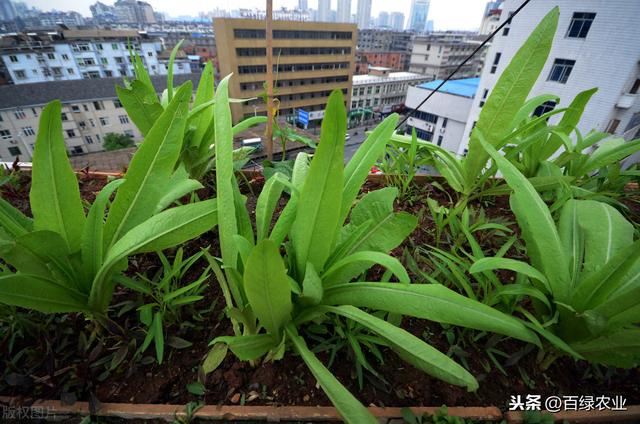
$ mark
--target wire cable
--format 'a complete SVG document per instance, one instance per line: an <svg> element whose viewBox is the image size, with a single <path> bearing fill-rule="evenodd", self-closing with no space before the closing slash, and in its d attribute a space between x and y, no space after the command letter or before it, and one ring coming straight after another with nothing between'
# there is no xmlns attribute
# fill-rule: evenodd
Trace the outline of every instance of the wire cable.
<svg viewBox="0 0 640 424"><path fill-rule="evenodd" d="M400 123L396 126L396 130L399 128L422 106L447 82L479 51L499 32L508 24L510 24L512 20L531 0L525 0L511 15L511 16L507 19L492 32L474 51L449 74L419 105L411 110Z"/></svg>

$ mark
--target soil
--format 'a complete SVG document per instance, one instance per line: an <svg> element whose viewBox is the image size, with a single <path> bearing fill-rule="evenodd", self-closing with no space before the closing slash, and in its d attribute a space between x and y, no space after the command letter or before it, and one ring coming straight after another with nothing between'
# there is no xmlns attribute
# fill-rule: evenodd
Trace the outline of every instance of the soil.
<svg viewBox="0 0 640 424"><path fill-rule="evenodd" d="M192 310L193 315L184 318L188 325L173 325L167 329L165 337L176 336L193 343L180 349L167 346L163 363L156 364L152 346L143 355L133 356L144 338L135 309L126 309L123 305L140 302L140 296L120 287L114 295L111 317L119 327L112 332L94 328L79 314L49 316L18 310L22 317L33 323L12 343L5 318L0 314L0 349L2 353L0 395L55 399L71 402L77 399L95 402L160 403L183 404L200 401L211 404L282 405L332 405L300 358L289 352L283 360L255 365L239 361L230 352L216 371L204 376L200 366L209 349L208 343L217 336L232 334L230 322L224 315L224 301L217 281L211 276L207 281L205 296ZM389 406L472 406L495 405L505 410L510 395L540 394L544 398L553 395L623 395L627 400L627 405L640 404L640 369L624 370L594 366L568 358L557 359L545 372L539 368L536 348L513 339L478 334L469 330L456 330L436 323L405 317L401 324L403 328L464 364L480 383L480 389L473 393L430 377L408 365L387 348L380 349L384 360L381 364L371 355L367 356L380 378L365 371L362 388L358 383L351 350L340 349L330 369L348 389L366 405ZM398 257L413 252L416 246L434 245L433 222L426 206L420 202L397 204L397 210L405 210L420 216L420 224L406 242L392 253ZM30 185L29 174L19 173L12 182L1 187L3 198L30 216L28 193ZM146 254L132 258L126 274L133 276L141 272L151 276L161 265L156 255ZM499 197L485 205L488 217L501 219L516 230L506 197ZM214 230L185 244L185 258L210 245L213 256L219 256ZM107 180L80 174L81 197L90 204ZM445 205L454 197L453 192L444 192L428 182L415 189ZM242 189L248 195L248 208L254 212L256 199L252 193L259 193L264 180L258 176ZM197 279L205 266L203 262L184 277L184 285ZM203 395L194 394L186 387L199 380L204 383ZM123 346L129 346L122 362L111 369L110 365ZM380 188L380 183L366 182L363 192ZM213 195L212 189L206 188L198 192L200 199ZM328 352L318 352L318 356L326 365L329 360ZM372 268L370 277L380 277L383 270ZM500 367L494 363L488 352L493 352ZM514 248L510 256L518 256L518 250ZM513 277L505 272L505 282ZM313 341L307 337L310 347L314 347Z"/></svg>

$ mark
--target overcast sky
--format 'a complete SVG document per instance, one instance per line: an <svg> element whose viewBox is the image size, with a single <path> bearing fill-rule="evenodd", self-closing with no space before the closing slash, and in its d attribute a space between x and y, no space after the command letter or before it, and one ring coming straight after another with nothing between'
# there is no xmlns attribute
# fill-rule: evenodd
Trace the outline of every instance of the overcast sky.
<svg viewBox="0 0 640 424"><path fill-rule="evenodd" d="M448 30L452 29L471 30L479 28L482 14L487 0L431 0L429 19L434 20L435 30ZM259 8L264 9L266 2L262 0L244 0L240 1L212 0L208 1L190 0L147 0L156 11L164 12L171 16L188 15L197 16L199 12L207 12L216 8L229 9L235 9L241 6L245 8ZM65 11L74 10L86 16L90 16L89 6L97 0L23 0L27 5L36 7L46 11L53 9ZM411 0L372 0L372 15L377 16L380 11L398 11L405 14L405 21L409 17ZM297 6L297 0L273 0L274 10L283 7L292 8ZM317 0L308 0L309 8L317 8ZM357 0L352 0L352 13L356 14ZM337 0L331 0L333 10L337 8ZM101 0L106 4L112 5L115 0Z"/></svg>

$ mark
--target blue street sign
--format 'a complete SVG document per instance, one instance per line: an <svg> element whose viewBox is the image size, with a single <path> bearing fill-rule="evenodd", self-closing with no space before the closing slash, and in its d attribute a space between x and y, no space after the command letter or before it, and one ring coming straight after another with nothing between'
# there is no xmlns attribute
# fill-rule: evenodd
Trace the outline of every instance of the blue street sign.
<svg viewBox="0 0 640 424"><path fill-rule="evenodd" d="M298 122L302 123L304 125L308 125L309 121L309 113L306 111L302 109L298 109Z"/></svg>

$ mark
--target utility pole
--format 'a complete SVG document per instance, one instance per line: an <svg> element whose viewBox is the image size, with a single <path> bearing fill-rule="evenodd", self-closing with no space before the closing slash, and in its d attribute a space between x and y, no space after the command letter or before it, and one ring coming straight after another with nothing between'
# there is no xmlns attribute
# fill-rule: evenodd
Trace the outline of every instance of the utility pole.
<svg viewBox="0 0 640 424"><path fill-rule="evenodd" d="M269 161L273 161L273 121L274 117L273 96L273 66L272 31L272 18L273 4L272 0L267 0L266 11L266 79L267 103L267 117L265 142L266 154Z"/></svg>

